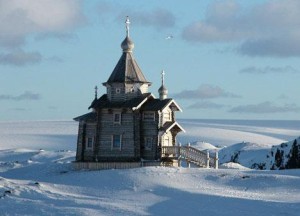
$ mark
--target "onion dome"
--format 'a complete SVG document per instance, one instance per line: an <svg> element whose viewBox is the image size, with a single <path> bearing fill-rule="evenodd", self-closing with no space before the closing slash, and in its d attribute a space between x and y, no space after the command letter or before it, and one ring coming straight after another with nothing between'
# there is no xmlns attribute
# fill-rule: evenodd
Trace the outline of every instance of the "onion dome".
<svg viewBox="0 0 300 216"><path fill-rule="evenodd" d="M166 72L162 71L161 76L162 80L162 84L160 88L158 90L160 100L163 100L167 98L168 91L164 84L164 77L165 73Z"/></svg>
<svg viewBox="0 0 300 216"><path fill-rule="evenodd" d="M126 36L126 37L121 44L121 49L122 47L123 52L132 52L133 48L134 48L134 44L133 41L128 37L130 36Z"/></svg>

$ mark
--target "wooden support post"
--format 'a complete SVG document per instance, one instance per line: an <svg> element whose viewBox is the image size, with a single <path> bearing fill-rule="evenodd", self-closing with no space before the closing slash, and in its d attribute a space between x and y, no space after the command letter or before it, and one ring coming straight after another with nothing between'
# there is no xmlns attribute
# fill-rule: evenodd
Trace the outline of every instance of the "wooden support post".
<svg viewBox="0 0 300 216"><path fill-rule="evenodd" d="M188 158L190 155L190 143L188 143ZM191 166L191 164L189 160L188 162L188 168L192 167Z"/></svg>
<svg viewBox="0 0 300 216"><path fill-rule="evenodd" d="M206 153L207 153L206 167L209 168L209 162L210 158L209 154L209 150L208 149Z"/></svg>
<svg viewBox="0 0 300 216"><path fill-rule="evenodd" d="M190 143L187 144L187 149L186 156L187 160L188 160L190 152ZM189 162L188 165L190 166ZM190 167L189 166L189 168L190 168Z"/></svg>
<svg viewBox="0 0 300 216"><path fill-rule="evenodd" d="M179 148L178 146L178 150L177 154L179 155L177 155L178 159L178 166L181 167L181 156L180 151L181 147L181 143L178 144Z"/></svg>
<svg viewBox="0 0 300 216"><path fill-rule="evenodd" d="M218 156L218 152L216 149L215 158L215 169L218 169L218 163L219 159Z"/></svg>
<svg viewBox="0 0 300 216"><path fill-rule="evenodd" d="M181 155L180 150L181 152L181 143L179 143L178 146L177 154L179 154L176 156L180 157Z"/></svg>

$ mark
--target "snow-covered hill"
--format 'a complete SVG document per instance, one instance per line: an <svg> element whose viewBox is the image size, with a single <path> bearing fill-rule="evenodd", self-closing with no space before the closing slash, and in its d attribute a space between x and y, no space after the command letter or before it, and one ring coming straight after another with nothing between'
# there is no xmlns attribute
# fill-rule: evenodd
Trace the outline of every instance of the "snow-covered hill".
<svg viewBox="0 0 300 216"><path fill-rule="evenodd" d="M75 158L77 123L69 121L39 121L37 122L0 122L0 215L172 215L247 215L298 215L300 211L300 170L278 170L268 171L250 170L251 164L263 162L271 164L286 161L286 157L280 161L277 152L278 147L280 156L282 150L293 148L293 141L284 143L287 138L299 136L299 128L274 128L270 125L264 126L227 124L215 123L204 123L192 121L183 123L188 132L178 137L183 144L189 142L196 148L213 151L227 144L227 147L220 150L220 162L226 162L232 159L241 164L229 162L222 165L219 170L210 169L153 167L125 170L85 171L77 171L73 170L72 162Z"/></svg>
<svg viewBox="0 0 300 216"><path fill-rule="evenodd" d="M247 216L264 215L298 215L300 208L300 170L271 171L267 172L227 169L198 169L153 167L124 170L84 171L73 171L71 162L74 158L74 151L37 151L22 149L0 151L0 198L1 215L144 215L219 215L226 216L243 215Z"/></svg>
<svg viewBox="0 0 300 216"><path fill-rule="evenodd" d="M224 148L219 151L220 163L234 162L246 167L254 169L279 169L300 168L300 136L299 138L288 142L282 143L278 145L265 145L247 142L240 143L229 146Z"/></svg>
<svg viewBox="0 0 300 216"><path fill-rule="evenodd" d="M222 163L233 162L238 163L246 167L251 168L253 164L264 163L265 163L267 158L266 157L272 146L273 145L266 145L247 142L244 142L236 144L224 148L219 151L219 161L222 165Z"/></svg>

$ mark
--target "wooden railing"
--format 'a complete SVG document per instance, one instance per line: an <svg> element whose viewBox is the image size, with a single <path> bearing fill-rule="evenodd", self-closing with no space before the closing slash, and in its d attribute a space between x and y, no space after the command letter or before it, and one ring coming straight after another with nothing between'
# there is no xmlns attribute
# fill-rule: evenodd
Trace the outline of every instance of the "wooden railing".
<svg viewBox="0 0 300 216"><path fill-rule="evenodd" d="M211 167L218 168L218 153L216 152L215 156L212 158L210 158L209 151L205 152L190 146L191 145L186 145L188 146L163 146L162 149L162 158L176 158L180 160L184 158L187 162L189 167L190 162L200 167L207 167L207 168Z"/></svg>

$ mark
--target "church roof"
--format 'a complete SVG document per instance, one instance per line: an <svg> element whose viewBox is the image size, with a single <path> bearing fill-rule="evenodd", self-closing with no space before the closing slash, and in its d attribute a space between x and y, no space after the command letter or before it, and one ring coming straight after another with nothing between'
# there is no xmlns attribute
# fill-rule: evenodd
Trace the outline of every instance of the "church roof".
<svg viewBox="0 0 300 216"><path fill-rule="evenodd" d="M151 83L147 81L136 61L133 56L132 52L128 52L123 50L123 53L109 78L105 84L114 83L146 83L151 84Z"/></svg>
<svg viewBox="0 0 300 216"><path fill-rule="evenodd" d="M99 99L93 101L89 109L92 108L128 108L137 109L145 102L146 102L149 97L154 97L150 94L152 93L146 93L138 97L129 100L114 102L108 100L107 95L107 94L102 95Z"/></svg>
<svg viewBox="0 0 300 216"><path fill-rule="evenodd" d="M172 98L168 98L163 100L157 99L148 100L143 107L143 110L148 111L154 111L161 110L165 109L165 108L170 106L176 110L178 111L182 111L180 107L177 104Z"/></svg>
<svg viewBox="0 0 300 216"><path fill-rule="evenodd" d="M91 121L89 122L94 121L96 121L96 116L98 115L94 112L90 112L90 113L85 114L77 117L72 120L79 121L84 121L82 120L87 121Z"/></svg>
<svg viewBox="0 0 300 216"><path fill-rule="evenodd" d="M162 100L158 99L155 99L147 101L143 107L143 110L148 111L150 111L163 110L172 99L168 99Z"/></svg>
<svg viewBox="0 0 300 216"><path fill-rule="evenodd" d="M174 129L178 129L177 130L185 132L185 130L176 122L166 122L160 130L164 132L167 132L174 128Z"/></svg>

